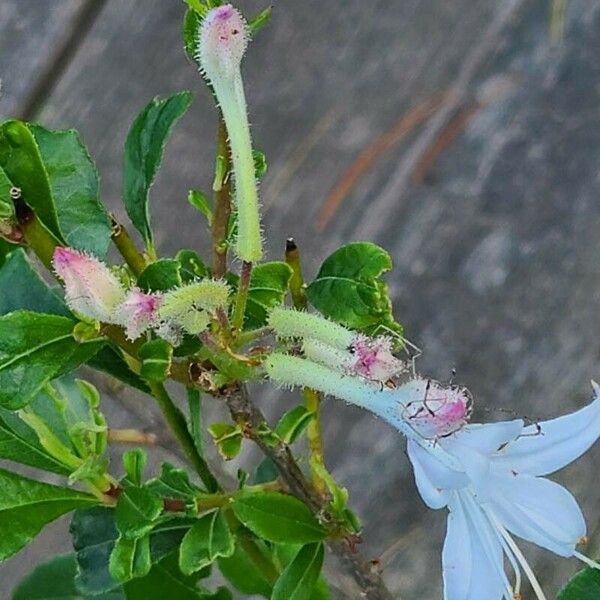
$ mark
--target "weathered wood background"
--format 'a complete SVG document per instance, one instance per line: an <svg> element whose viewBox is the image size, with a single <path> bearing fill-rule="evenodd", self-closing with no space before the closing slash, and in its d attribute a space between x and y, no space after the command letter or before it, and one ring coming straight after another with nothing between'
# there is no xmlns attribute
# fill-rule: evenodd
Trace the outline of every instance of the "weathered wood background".
<svg viewBox="0 0 600 600"><path fill-rule="evenodd" d="M600 377L600 60L600 3L596 0L337 0L276 1L272 24L253 42L244 67L256 146L267 153L270 168L261 189L271 258L280 257L285 238L293 234L302 248L308 274L342 241L370 239L389 249L396 264L390 280L396 312L411 339L425 351L418 366L430 375L446 379L453 367L475 396L480 419L504 418L501 409L541 419L579 407L590 395L589 378ZM206 249L207 233L185 201L189 187L210 188L216 116L207 89L181 51L180 26L184 5L178 0L0 0L0 117L21 116L55 127L77 127L99 165L104 199L119 215L122 145L132 119L151 97L187 88L196 91L195 104L176 131L153 193L154 221L161 251L168 254L183 245ZM328 465L352 493L352 501L365 523L365 549L373 558L397 542L397 552L384 569L389 586L407 598L440 598L440 553L446 514L425 509L416 492L401 438L385 424L331 399L325 409ZM67 521L60 521L0 569L0 597L9 599L12 587L40 557L68 549ZM583 505L596 549L600 541L594 532L600 520L600 490L597 472L600 449L596 449L557 477L568 483ZM111 423L142 425L166 434L143 400L120 391L105 399ZM578 565L526 546L551 597ZM263 388L256 390L268 412L283 412L287 401ZM267 2L239 0L249 15ZM422 118L438 102L436 114ZM258 459L251 451L244 461Z"/></svg>

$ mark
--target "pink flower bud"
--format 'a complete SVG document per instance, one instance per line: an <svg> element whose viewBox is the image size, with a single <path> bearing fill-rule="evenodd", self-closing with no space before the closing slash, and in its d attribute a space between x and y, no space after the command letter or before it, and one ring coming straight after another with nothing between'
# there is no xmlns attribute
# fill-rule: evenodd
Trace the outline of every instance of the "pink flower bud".
<svg viewBox="0 0 600 600"><path fill-rule="evenodd" d="M401 373L405 371L406 367L404 362L393 356L392 351L392 344L390 339L385 337L370 338L364 335L358 334L348 350L352 353L348 369L350 373L358 375L373 381L385 382Z"/></svg>
<svg viewBox="0 0 600 600"><path fill-rule="evenodd" d="M127 336L130 340L135 340L150 328L158 325L158 317L157 312L162 300L161 295L145 293L134 287L127 295L124 301L118 308L115 315L116 322L125 328Z"/></svg>
<svg viewBox="0 0 600 600"><path fill-rule="evenodd" d="M125 291L122 285L105 264L93 257L71 248L57 247L54 252L53 261L54 270L64 283L67 303L70 309L90 319L111 323L115 321L115 311L125 298Z"/></svg>
<svg viewBox="0 0 600 600"><path fill-rule="evenodd" d="M423 380L423 399L412 401L405 405L403 419L411 425L414 430L425 438L432 439L446 436L460 429L468 423L472 409L472 397L466 388L453 385L446 388L439 383L433 380Z"/></svg>

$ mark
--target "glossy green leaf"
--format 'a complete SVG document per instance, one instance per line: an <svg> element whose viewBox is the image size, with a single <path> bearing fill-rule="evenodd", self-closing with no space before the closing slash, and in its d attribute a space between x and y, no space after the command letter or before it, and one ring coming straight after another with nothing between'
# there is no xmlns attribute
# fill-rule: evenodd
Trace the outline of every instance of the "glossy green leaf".
<svg viewBox="0 0 600 600"><path fill-rule="evenodd" d="M241 450L242 438L242 434L238 427L227 423L214 423L209 426L208 430L214 441L220 454L227 460L231 460L237 456Z"/></svg>
<svg viewBox="0 0 600 600"><path fill-rule="evenodd" d="M586 568L575 575L558 595L556 600L598 600L600 597L600 571L596 569Z"/></svg>
<svg viewBox="0 0 600 600"><path fill-rule="evenodd" d="M147 461L147 453L142 448L138 448L130 450L123 453L122 460L127 479L136 486L141 486L143 481L145 468Z"/></svg>
<svg viewBox="0 0 600 600"><path fill-rule="evenodd" d="M0 561L17 552L39 533L44 526L66 513L79 508L95 504L99 501L95 497L70 489L39 482L4 470L0 470L0 530L2 534L0 538Z"/></svg>
<svg viewBox="0 0 600 600"><path fill-rule="evenodd" d="M387 331L401 332L401 327L393 320L392 309L387 284L380 279L381 275L390 269L392 264L389 254L380 247L367 242L349 244L338 249L324 261L315 280L307 286L306 294L311 304L325 316L356 329L380 333Z"/></svg>
<svg viewBox="0 0 600 600"><path fill-rule="evenodd" d="M104 344L103 340L79 343L72 337L72 331L75 324L71 319L54 315L41 314L25 311L18 311L0 317L0 405L13 410L25 406L51 380L74 369L91 358Z"/></svg>
<svg viewBox="0 0 600 600"><path fill-rule="evenodd" d="M203 278L210 275L210 271L200 256L194 251L185 249L179 251L176 256L181 266L181 276L184 282L188 283L199 278Z"/></svg>
<svg viewBox="0 0 600 600"><path fill-rule="evenodd" d="M111 225L107 214L99 201L99 187L97 170L77 132L73 130L63 131L51 131L38 125L29 125L38 147L48 177L52 199L56 208L60 230L64 239L69 246L91 252L101 259L106 256L111 240Z"/></svg>
<svg viewBox="0 0 600 600"><path fill-rule="evenodd" d="M145 107L135 120L129 132L125 145L123 185L124 204L131 221L142 235L147 244L152 245L152 235L149 212L149 192L161 162L165 143L174 124L186 111L191 103L192 97L190 92L181 92L163 100L156 98Z"/></svg>
<svg viewBox="0 0 600 600"><path fill-rule="evenodd" d="M310 600L322 567L324 555L324 549L322 543L314 543L303 546L291 563L287 566L277 581L273 589L272 600Z"/></svg>
<svg viewBox="0 0 600 600"><path fill-rule="evenodd" d="M133 486L127 486L120 495L117 504L115 512L116 525L119 532L126 538L131 539L143 536L150 532L153 528L163 509L163 501L150 490L146 488Z"/></svg>
<svg viewBox="0 0 600 600"><path fill-rule="evenodd" d="M268 165L267 161L266 156L262 151L257 150L253 150L253 155L255 170L255 175L257 179L261 179L266 173L268 169Z"/></svg>
<svg viewBox="0 0 600 600"><path fill-rule="evenodd" d="M182 281L180 270L180 263L174 259L161 259L149 264L139 276L137 283L140 288L145 291L165 291L181 285Z"/></svg>
<svg viewBox="0 0 600 600"><path fill-rule="evenodd" d="M306 428L312 417L313 413L301 405L292 409L284 414L279 421L274 431L285 443L290 444L294 442L303 432Z"/></svg>
<svg viewBox="0 0 600 600"><path fill-rule="evenodd" d="M213 218L213 213L210 201L204 194L199 191L195 190L190 190L188 194L188 203L201 213L206 219L209 226L211 226Z"/></svg>
<svg viewBox="0 0 600 600"><path fill-rule="evenodd" d="M179 469L167 463L162 463L160 476L147 482L146 487L158 496L171 499L188 500L192 500L203 490L190 482L188 473L184 469Z"/></svg>
<svg viewBox="0 0 600 600"><path fill-rule="evenodd" d="M143 577L149 573L152 566L150 551L150 536L146 535L139 538L129 539L121 537L116 542L109 559L109 572L114 579L120 582L126 582L139 577Z"/></svg>
<svg viewBox="0 0 600 600"><path fill-rule="evenodd" d="M233 554L235 546L235 541L222 511L218 510L207 514L198 519L197 523L190 529L184 537L180 548L179 565L182 572L187 575L204 568L211 564L219 557L227 557Z"/></svg>
<svg viewBox="0 0 600 600"><path fill-rule="evenodd" d="M271 491L262 491L260 492L248 492L237 496L231 506L239 520L247 527L258 536L268 541L286 543L299 543L303 544L323 540L326 536L326 532L305 504L294 497Z"/></svg>
<svg viewBox="0 0 600 600"><path fill-rule="evenodd" d="M24 310L69 316L70 313L62 299L59 288L50 288L41 278L29 260L24 250L20 248L16 248L7 259L5 263L0 269L0 315L19 310Z"/></svg>
<svg viewBox="0 0 600 600"><path fill-rule="evenodd" d="M157 338L144 343L140 349L139 353L139 357L142 362L140 371L140 375L146 380L152 382L161 382L168 378L170 373L173 354L173 346L168 342L160 338Z"/></svg>
<svg viewBox="0 0 600 600"><path fill-rule="evenodd" d="M266 598L270 598L272 589L272 585L243 548L241 544L236 544L234 552L230 557L219 557L218 562L219 568L223 576L239 591L245 594L250 595L254 594L261 595ZM265 560L271 560L270 553L265 544L257 540L255 546L258 552L262 555Z"/></svg>
<svg viewBox="0 0 600 600"><path fill-rule="evenodd" d="M69 475L70 470L49 454L41 445L35 431L24 422L16 413L0 408L0 458L22 464L63 475Z"/></svg>
<svg viewBox="0 0 600 600"><path fill-rule="evenodd" d="M12 252L18 248L18 246L7 242L7 241L0 237L0 267L2 267L8 259Z"/></svg>

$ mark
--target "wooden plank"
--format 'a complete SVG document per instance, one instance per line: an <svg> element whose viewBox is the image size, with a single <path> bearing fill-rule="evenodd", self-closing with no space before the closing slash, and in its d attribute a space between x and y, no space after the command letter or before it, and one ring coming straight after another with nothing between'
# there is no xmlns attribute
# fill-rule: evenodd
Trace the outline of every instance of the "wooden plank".
<svg viewBox="0 0 600 600"><path fill-rule="evenodd" d="M44 72L53 54L69 31L81 7L85 4L87 0L52 0L45 2L34 0L3 0L0 4L0 77L2 81L2 92L0 96L0 118L6 118L21 113L22 103L26 101L39 76Z"/></svg>
<svg viewBox="0 0 600 600"><path fill-rule="evenodd" d="M587 383L597 363L600 332L595 309L600 293L597 233L600 222L597 169L600 147L597 105L600 7L584 0L569 1L563 44L550 44L547 1L531 0L499 37L498 52L487 57L470 81L466 98L433 147L444 151L428 166L424 184L407 189L388 189L426 124L394 143L380 144L386 133L398 139L408 110L438 97L452 85L487 30L499 3L488 1L381 0L334 3L312 1L279 3L272 25L255 40L244 66L256 145L267 152L271 169L261 186L272 258L280 257L284 239L293 234L303 250L309 274L339 242L370 236L390 250L397 266L389 278L398 314L410 338L426 352L418 366L434 376L447 379L453 366L474 393L481 419L507 418L499 409L542 418L572 409L590 395ZM146 0L143 13L134 0L111 0L44 108L42 118L48 125L80 128L100 166L104 196L119 214L121 148L128 128L137 111L153 96L187 88L198 90L195 105L176 132L153 194L160 249L171 253L182 244L206 249L208 236L185 202L187 188L210 188L215 115L206 88L181 56L179 37L180 6L176 1ZM401 557L384 572L391 585L409 597L440 597L440 552L445 520L443 511L432 513L418 500L400 437L369 416L329 400L326 407L328 462L349 490L365 524L365 544L373 556L404 534ZM324 230L316 229L323 204L362 153L378 149L367 173L357 179ZM590 485L597 449L564 478L577 491L592 527L600 516L600 490ZM577 566L533 551L531 555L551 595ZM283 409L281 397L264 393L264 403L278 413ZM380 207L375 214L368 206L377 200Z"/></svg>

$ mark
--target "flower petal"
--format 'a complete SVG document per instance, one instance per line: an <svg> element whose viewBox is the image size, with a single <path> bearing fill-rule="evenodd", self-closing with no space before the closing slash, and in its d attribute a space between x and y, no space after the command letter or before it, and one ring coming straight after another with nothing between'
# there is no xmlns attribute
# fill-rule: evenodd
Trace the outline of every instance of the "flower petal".
<svg viewBox="0 0 600 600"><path fill-rule="evenodd" d="M491 454L504 444L511 442L517 438L521 433L523 429L523 422L520 418L515 420L502 422L481 424L471 424L464 427L453 435L442 440L441 444L451 452L454 444L459 443L485 455Z"/></svg>
<svg viewBox="0 0 600 600"><path fill-rule="evenodd" d="M558 470L575 460L594 444L600 435L600 394L595 387L596 398L589 405L573 413L552 420L539 423L541 434L535 425L524 428L523 433L527 437L522 437L504 447L494 459L494 463L515 471L539 476L548 474Z"/></svg>
<svg viewBox="0 0 600 600"><path fill-rule="evenodd" d="M473 520L473 516L466 511L458 493L455 493L449 505L450 510L448 518L447 534L445 539L442 557L444 585L444 600L499 600L504 597L505 585L501 574L503 570L503 556L501 546L489 522L480 512L481 519ZM485 532L478 530L482 523L487 528Z"/></svg>
<svg viewBox="0 0 600 600"><path fill-rule="evenodd" d="M408 440L407 448L409 458L413 467L416 485L423 500L431 509L439 509L448 504L449 490L456 489L468 485L468 480L465 474L452 470L443 464L413 440Z"/></svg>
<svg viewBox="0 0 600 600"><path fill-rule="evenodd" d="M496 516L513 534L547 549L561 556L572 556L576 545L586 532L586 525L581 511L575 499L570 492L558 484L549 480L525 475L508 475L504 473L496 473L491 475L494 497L491 503Z"/></svg>

